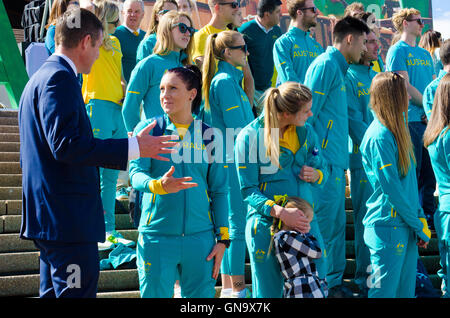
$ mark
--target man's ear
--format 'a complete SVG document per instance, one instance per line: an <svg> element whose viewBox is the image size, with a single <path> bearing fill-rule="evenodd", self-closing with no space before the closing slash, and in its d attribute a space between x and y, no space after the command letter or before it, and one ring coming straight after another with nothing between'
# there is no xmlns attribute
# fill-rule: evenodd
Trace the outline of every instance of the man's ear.
<svg viewBox="0 0 450 318"><path fill-rule="evenodd" d="M84 36L80 42L81 47L83 50L87 48L89 47L87 46L92 46L92 36L89 34L88 34Z"/></svg>
<svg viewBox="0 0 450 318"><path fill-rule="evenodd" d="M347 35L346 38L346 42L350 47L355 39L355 36L351 33Z"/></svg>

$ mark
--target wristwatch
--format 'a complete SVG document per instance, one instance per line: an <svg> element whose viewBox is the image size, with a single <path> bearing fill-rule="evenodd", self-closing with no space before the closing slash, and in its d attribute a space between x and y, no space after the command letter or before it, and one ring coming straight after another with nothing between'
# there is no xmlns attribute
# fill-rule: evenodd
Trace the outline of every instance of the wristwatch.
<svg viewBox="0 0 450 318"><path fill-rule="evenodd" d="M223 243L226 247L227 249L230 245L230 240L217 240L218 243Z"/></svg>

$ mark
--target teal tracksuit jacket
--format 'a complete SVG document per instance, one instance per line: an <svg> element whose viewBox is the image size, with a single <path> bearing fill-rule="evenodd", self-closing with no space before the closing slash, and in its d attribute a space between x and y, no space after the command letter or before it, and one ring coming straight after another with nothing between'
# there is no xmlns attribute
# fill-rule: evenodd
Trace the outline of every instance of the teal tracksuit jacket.
<svg viewBox="0 0 450 318"><path fill-rule="evenodd" d="M309 36L309 33L302 30L296 27L290 27L288 31L275 41L273 49L273 56L275 65L278 75L278 82L281 84L288 81L295 81L303 84L305 81L305 75L308 68L317 56L323 53L324 51L321 45Z"/></svg>
<svg viewBox="0 0 450 318"><path fill-rule="evenodd" d="M346 184L345 171L348 167L348 152L344 150L348 148L348 106L345 81L345 76L349 66L341 52L334 47L329 46L326 51L314 60L307 71L304 84L310 88L313 94L312 109L313 115L308 121L313 127L318 136L323 156L330 166L330 177L322 189L315 189L315 194L318 199L316 213L320 228L328 253L328 269L327 280L329 289L341 285L346 264L345 251L345 229L346 225L345 202L345 188Z"/></svg>
<svg viewBox="0 0 450 318"><path fill-rule="evenodd" d="M328 170L320 151L315 157L312 150L321 148L315 133L309 124L295 129L299 138L300 148L295 154L290 150L280 146L280 168L273 166L265 155L266 151L264 144L264 115L261 115L244 128L237 137L235 148L235 158L241 192L244 200L248 205L247 219L245 233L251 263L252 275L252 289L253 297L261 298L282 297L283 291L283 279L274 252L268 255L271 238L270 229L273 219L270 215L275 195L298 196L308 201L314 209L315 199L312 193L312 188L321 186L328 180ZM303 165L308 165L322 171L323 178L315 184L306 183L298 177ZM319 241L320 247L324 250L324 245L316 219L315 217L311 223L311 232ZM320 279L326 276L326 250L322 258L316 261Z"/></svg>
<svg viewBox="0 0 450 318"><path fill-rule="evenodd" d="M136 55L136 63L140 62L140 61L149 56L153 54L153 50L156 44L156 33L153 33L148 36L144 37L137 48Z"/></svg>
<svg viewBox="0 0 450 318"><path fill-rule="evenodd" d="M439 189L439 204L438 209L434 215L434 223L437 235L440 254L440 262L441 268L438 273L442 280L442 290L445 294L446 298L450 296L448 290L450 275L449 277L450 255L450 137L447 126L440 134L433 143L428 146L431 161Z"/></svg>
<svg viewBox="0 0 450 318"><path fill-rule="evenodd" d="M355 256L356 262L355 281L361 290L365 288L368 274L367 269L370 264L370 255L363 238L364 228L362 224L362 220L366 213L366 202L372 193L372 189L363 168L361 155L359 147L366 131L373 119L373 114L369 108L370 98L370 88L372 80L377 73L373 71L371 66L351 64L345 76L348 105L349 127L349 164L351 176L351 181L350 185L353 208L355 240Z"/></svg>
<svg viewBox="0 0 450 318"><path fill-rule="evenodd" d="M224 166L228 168L230 190L229 197L230 203L229 217L230 235L231 243L230 248L226 251L223 262L222 273L230 275L245 275L245 258L246 254L245 239L245 224L247 207L242 198L239 188L239 184L234 163L234 157L233 148L235 137L239 131L254 119L252 108L247 96L240 85L243 77L242 71L225 61L218 62L218 70L211 82L209 99L210 103L210 109L211 125L221 131L224 140L223 149L224 156L223 158ZM234 134L227 138L226 131L227 128L235 129ZM227 153L227 144L229 149Z"/></svg>
<svg viewBox="0 0 450 318"><path fill-rule="evenodd" d="M191 297L213 297L215 281L211 278L213 261L205 262L215 243L215 239L228 239L228 202L227 171L221 163L209 163L205 161L208 156L206 144L202 135L204 130L201 121L193 121L184 137L180 142L178 154L172 154L170 161L163 161L146 158L131 160L129 170L131 184L133 188L144 193L142 203L142 212L138 229L140 234L138 242L138 267L142 293L149 297L172 297L173 285L177 277L176 268L181 265L181 285L189 289L184 291ZM177 178L189 176L199 186L174 193L159 195L150 192L149 187L150 180L159 179L169 170L172 165L176 168L173 177ZM178 134L176 128L167 115L163 115L166 125L164 134ZM148 119L136 125L135 134L149 124L154 119ZM158 247L151 244L152 240L158 240ZM199 237L203 239L199 242L195 240Z"/></svg>
<svg viewBox="0 0 450 318"><path fill-rule="evenodd" d="M122 112L124 119L125 126L128 132L132 132L135 127L140 121L140 105L143 101L143 110L146 118L150 118L162 115L163 111L160 105L160 82L166 70L177 67L183 66L182 61L184 53L172 51L167 55L160 55L152 54L138 63L132 72L127 88L126 96L124 102Z"/></svg>
<svg viewBox="0 0 450 318"><path fill-rule="evenodd" d="M370 281L369 297L373 298L380 297L414 297L415 291L416 273L418 253L417 238L428 241L429 237L425 232L424 225L419 218L424 218L424 214L419 201L415 164L412 164L406 176L402 177L398 169L398 150L396 141L392 133L375 118L367 130L361 145L362 160L364 168L374 192L367 202L367 212L363 222L365 228L364 239L370 251L372 270Z"/></svg>
<svg viewBox="0 0 450 318"><path fill-rule="evenodd" d="M441 70L437 78L430 83L425 89L424 93L423 94L423 105L426 117L428 118L426 119L430 119L432 109L435 95L439 84L442 79L447 73L446 71L442 70Z"/></svg>

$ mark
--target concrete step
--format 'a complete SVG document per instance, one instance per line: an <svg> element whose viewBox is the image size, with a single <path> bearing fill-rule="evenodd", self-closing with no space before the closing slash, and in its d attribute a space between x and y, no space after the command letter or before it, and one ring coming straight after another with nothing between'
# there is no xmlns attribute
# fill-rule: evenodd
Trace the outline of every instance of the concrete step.
<svg viewBox="0 0 450 318"><path fill-rule="evenodd" d="M0 133L19 133L19 128L18 126L8 125L0 125Z"/></svg>
<svg viewBox="0 0 450 318"><path fill-rule="evenodd" d="M20 163L18 162L0 162L0 174L19 174L23 173L21 171Z"/></svg>
<svg viewBox="0 0 450 318"><path fill-rule="evenodd" d="M38 251L33 242L34 241L28 240L20 239L19 234L17 233L8 233L4 234L0 234L0 253L24 252Z"/></svg>
<svg viewBox="0 0 450 318"><path fill-rule="evenodd" d="M6 199L8 200L0 200L0 215L21 215L22 200L12 200Z"/></svg>
<svg viewBox="0 0 450 318"><path fill-rule="evenodd" d="M22 199L22 187L8 187L0 186L0 200L18 200Z"/></svg>
<svg viewBox="0 0 450 318"><path fill-rule="evenodd" d="M20 174L0 174L0 187L21 187L22 185L22 175Z"/></svg>
<svg viewBox="0 0 450 318"><path fill-rule="evenodd" d="M20 160L20 153L18 152L3 152L1 153L0 154L0 162L19 162ZM1 136L1 132L0 134Z"/></svg>
<svg viewBox="0 0 450 318"><path fill-rule="evenodd" d="M0 136L0 142L20 142L20 135L17 133L1 133Z"/></svg>
<svg viewBox="0 0 450 318"><path fill-rule="evenodd" d="M9 126L18 126L18 118L16 117L0 117L0 126L8 125Z"/></svg>
<svg viewBox="0 0 450 318"><path fill-rule="evenodd" d="M18 110L14 109L0 109L0 117L13 117L17 118L18 116Z"/></svg>
<svg viewBox="0 0 450 318"><path fill-rule="evenodd" d="M19 233L21 224L21 215L0 215L0 233ZM132 225L128 214L115 214L116 226L116 230L125 230L134 229Z"/></svg>
<svg viewBox="0 0 450 318"><path fill-rule="evenodd" d="M0 142L0 152L20 152L20 143L18 142Z"/></svg>

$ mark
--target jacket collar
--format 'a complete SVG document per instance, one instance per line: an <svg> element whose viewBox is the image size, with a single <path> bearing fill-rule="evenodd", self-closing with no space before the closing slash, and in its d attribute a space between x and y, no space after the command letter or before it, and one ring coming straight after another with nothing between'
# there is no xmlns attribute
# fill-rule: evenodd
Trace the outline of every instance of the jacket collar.
<svg viewBox="0 0 450 318"><path fill-rule="evenodd" d="M243 77L243 72L229 63L225 61L221 60L223 61L219 61L218 65L218 69L217 74L220 73L225 73L231 76L238 84L242 81Z"/></svg>
<svg viewBox="0 0 450 318"><path fill-rule="evenodd" d="M332 59L332 60L336 61L336 62L341 70L343 75L345 75L348 69L349 65L346 60L342 53L337 49L333 46L328 46L326 51L327 55L328 53Z"/></svg>

